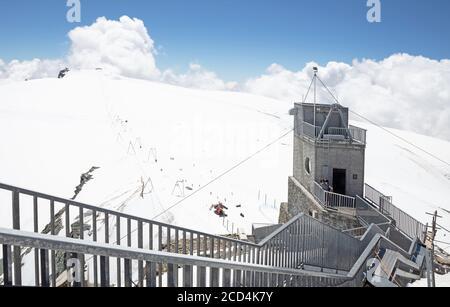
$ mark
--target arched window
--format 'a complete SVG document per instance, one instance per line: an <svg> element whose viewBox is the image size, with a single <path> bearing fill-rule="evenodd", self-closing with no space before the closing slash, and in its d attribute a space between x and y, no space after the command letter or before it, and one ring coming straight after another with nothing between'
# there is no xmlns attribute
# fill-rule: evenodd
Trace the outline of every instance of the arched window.
<svg viewBox="0 0 450 307"><path fill-rule="evenodd" d="M310 158L306 158L305 163L305 169L308 175L309 174L310 176L311 172L311 162Z"/></svg>

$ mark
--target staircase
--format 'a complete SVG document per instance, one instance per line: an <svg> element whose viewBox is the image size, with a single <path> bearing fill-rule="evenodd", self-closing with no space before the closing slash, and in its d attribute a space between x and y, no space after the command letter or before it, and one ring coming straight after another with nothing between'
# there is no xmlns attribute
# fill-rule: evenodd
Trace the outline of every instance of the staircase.
<svg viewBox="0 0 450 307"><path fill-rule="evenodd" d="M390 273L396 272L395 279L411 279L410 268L421 273L424 264L413 264L408 259L419 259L415 240L408 252L388 239L381 228L372 223L361 238L355 238L308 216L300 214L274 231L258 244L205 233L141 218L17 187L0 184L0 193L11 193L12 229L0 229L1 260L0 285L50 287L66 286L85 287L235 287L315 287L364 286L367 274L367 261L377 254L380 247L392 252L396 261L385 258ZM33 232L21 230L21 220L31 220ZM48 213L49 219L43 220L44 213Z"/></svg>

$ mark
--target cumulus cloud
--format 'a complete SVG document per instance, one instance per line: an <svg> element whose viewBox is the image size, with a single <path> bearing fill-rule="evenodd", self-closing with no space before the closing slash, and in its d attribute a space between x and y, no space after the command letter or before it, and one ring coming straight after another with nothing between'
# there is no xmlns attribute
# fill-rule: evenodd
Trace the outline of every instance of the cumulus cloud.
<svg viewBox="0 0 450 307"><path fill-rule="evenodd" d="M142 20L123 16L117 21L107 19L103 17L98 19L95 23L90 26L76 28L68 33L71 41L71 48L69 56L69 62L73 68L88 69L93 69L99 67L110 70L121 75L129 77L149 79L156 79L160 76L160 72L156 66L154 42L151 38Z"/></svg>
<svg viewBox="0 0 450 307"><path fill-rule="evenodd" d="M296 72L277 64L271 64L263 75L249 79L241 84L223 81L216 73L207 70L197 64L191 64L187 72L179 74L170 69L162 72L157 67L155 45L143 21L125 16L117 20L109 20L103 17L96 20L92 25L76 28L69 32L70 50L65 59L49 60L13 61L6 63L0 59L0 82L50 77L56 77L59 70L67 65L76 69L94 69L99 67L127 77L161 81L180 86L211 90L237 90L270 97L290 102L301 101L307 91L313 75L312 68L318 66L321 79L326 83L343 104L385 126L413 131L450 140L450 131L448 127L450 120L450 60L437 60L405 54L395 54L381 61L367 60L355 60L351 63L330 62L321 67L312 61ZM331 97L320 87L317 93L318 101L324 103L333 103ZM312 92L307 101L312 101Z"/></svg>
<svg viewBox="0 0 450 307"><path fill-rule="evenodd" d="M161 80L167 83L180 86L194 88L209 90L234 90L238 87L236 82L226 82L222 80L213 72L206 70L198 64L193 64L191 63L188 71L184 74L177 74L170 70L166 70L163 74Z"/></svg>
<svg viewBox="0 0 450 307"><path fill-rule="evenodd" d="M28 79L34 79L52 77L57 76L59 70L65 65L63 60L46 60L34 59L30 61L22 61L14 60L8 63L6 63L0 59L0 79L11 81L22 81Z"/></svg>
<svg viewBox="0 0 450 307"><path fill-rule="evenodd" d="M335 96L345 105L384 126L408 130L441 138L450 139L450 132L448 128L450 120L450 60L434 60L420 56L413 56L406 54L395 54L381 61L365 60L356 60L350 65L343 63L331 62L324 66L319 68L319 76L329 87ZM320 66L315 63L308 63L302 70L294 72L276 64L271 65L265 74L259 77L250 79L241 86L244 91L291 102L301 100L307 92L313 74L312 66ZM320 87L317 95L319 102L332 103L333 99ZM311 102L314 95L310 94L307 101Z"/></svg>

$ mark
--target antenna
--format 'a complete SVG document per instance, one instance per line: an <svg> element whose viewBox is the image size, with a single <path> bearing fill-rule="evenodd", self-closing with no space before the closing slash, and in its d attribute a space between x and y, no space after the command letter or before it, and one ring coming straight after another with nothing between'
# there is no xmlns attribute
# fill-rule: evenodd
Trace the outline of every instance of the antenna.
<svg viewBox="0 0 450 307"><path fill-rule="evenodd" d="M317 85L316 87L317 81L318 67L313 67L314 77L313 76L314 86L314 129L316 129L316 110L317 92Z"/></svg>

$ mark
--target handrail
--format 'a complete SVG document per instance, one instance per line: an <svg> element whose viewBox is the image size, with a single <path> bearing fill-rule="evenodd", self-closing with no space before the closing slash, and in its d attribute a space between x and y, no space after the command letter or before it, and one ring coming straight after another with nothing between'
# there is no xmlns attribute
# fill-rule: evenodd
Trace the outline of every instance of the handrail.
<svg viewBox="0 0 450 307"><path fill-rule="evenodd" d="M340 194L324 190L320 184L314 181L314 193L313 193L315 197L323 207L336 208L352 208L352 209L356 208L355 198L350 196Z"/></svg>
<svg viewBox="0 0 450 307"><path fill-rule="evenodd" d="M88 210L96 211L100 211L104 213L107 213L112 216L118 216L125 219L130 219L135 221L139 221L145 223L150 223L156 226L168 227L172 229L180 231L189 230L189 229L165 223L147 219L108 209L98 207L91 205L68 199L30 190L17 187L1 183L0 184L0 189L9 190L7 191L15 192L30 196L35 196L39 198L48 200L60 203L65 204L73 205ZM193 231L197 234L223 240L224 238L228 241L255 246L258 246L253 243L235 239L211 234L199 231Z"/></svg>
<svg viewBox="0 0 450 307"><path fill-rule="evenodd" d="M360 143L364 145L366 144L366 140L367 130L361 128L353 125L349 125L348 128L344 127L329 127L325 129L325 135L336 135L343 136L347 140L352 140ZM316 139L319 137L323 127L314 125L305 121L301 122L301 134L305 135L311 138Z"/></svg>
<svg viewBox="0 0 450 307"><path fill-rule="evenodd" d="M263 273L270 273L303 276L314 276L318 277L347 279L346 277L338 274L317 272L285 268L278 268L263 265L238 262L227 260L164 252L140 249L80 240L36 233L0 228L0 245L15 245L25 247L47 250L61 250L68 253L84 254L100 256L143 261L157 263L172 263L221 269L227 269L249 271L255 271Z"/></svg>
<svg viewBox="0 0 450 307"><path fill-rule="evenodd" d="M273 267L264 265L254 264L249 264L227 260L206 258L195 256L139 249L85 241L74 239L21 231L0 228L0 245L26 247L44 250L61 250L67 253L85 254L106 257L115 257L119 259L126 259L144 261L147 263L161 263L176 264L188 266L207 267L214 269L218 269L271 274L304 277L318 277L324 279L331 279L337 281L342 285L348 282L356 284L360 282L357 277L362 274L365 265L368 258L372 256L374 250L383 242L388 245L392 249L405 256L406 253L412 256L413 245L408 253L393 243L382 234L376 233L362 252L350 270L346 275L294 269ZM219 275L217 271L217 280Z"/></svg>
<svg viewBox="0 0 450 307"><path fill-rule="evenodd" d="M424 235L426 229L425 225L404 211L394 205L389 197L386 196L370 185L365 183L365 187L366 193L365 198L377 205L379 210L382 214L387 215L396 222L396 227L405 234L413 240L417 237L423 242L425 240ZM378 199L375 199L377 195ZM370 193L367 192L369 189ZM375 194L376 196L372 195Z"/></svg>
<svg viewBox="0 0 450 307"><path fill-rule="evenodd" d="M171 230L176 230L175 247L170 247L171 242L167 241L167 253L171 255L180 253L178 242L179 231L183 232L182 255L187 256L186 252L193 256L195 251L193 243L194 235L197 235L197 256L204 258L221 258L240 263L262 264L273 267L295 269L301 263L325 269L335 270L337 272L350 270L353 266L355 260L361 252L361 248L366 248L364 245L374 226L370 227L364 236L359 240L303 213L296 216L287 223L279 228L261 242L257 244L204 233L128 215L110 210L96 207L65 199L7 185L0 183L0 188L13 192L13 220L18 211L20 194L25 194L34 197L34 215L38 206L37 198L51 200L51 213L52 236L55 225L54 214L54 202L65 204L67 209L70 204L80 207L81 224L83 225L83 208L97 213L102 212L108 215L126 218L130 229L130 220L138 221L138 250L143 252L142 239L142 223L148 223L153 230L153 225L159 226L159 250L154 250L149 252L165 253L161 246L161 227L167 227L167 239L171 238ZM333 259L344 258L351 263L332 263L329 253L340 253ZM14 263L15 269L20 277L20 258L14 257ZM128 249L132 249L130 232L128 232ZM71 225L68 216L66 216L66 228ZM110 247L115 245L108 245L109 241L105 241L105 246ZM14 255L20 255L19 251L15 249ZM188 245L185 239L190 239L190 247ZM53 254L51 263L55 263ZM83 240L77 240L82 245ZM108 234L105 227L105 236ZM185 235L190 233L190 238ZM144 270L141 263L140 269ZM118 272L120 267L118 262ZM140 270L140 280L142 275Z"/></svg>
<svg viewBox="0 0 450 307"><path fill-rule="evenodd" d="M367 130L361 128L356 126L350 125L349 126L349 130L351 134L353 140L355 140L363 144L366 144L367 142Z"/></svg>
<svg viewBox="0 0 450 307"><path fill-rule="evenodd" d="M167 251L171 253L194 254L205 257L233 259L235 261L254 264L258 261L270 266L295 268L301 263L311 267L335 271L348 271L359 248L356 239L310 217L302 214L293 218L286 224L279 228L258 244L219 236L149 220L110 210L93 206L70 200L3 184L0 184L0 189L12 191L13 221L20 218L21 195L28 195L32 197L33 206L32 210L34 227L34 232L40 232L39 226L46 220L37 222L40 210L39 199L44 199L50 201L50 220L46 227L46 232L57 236L59 231L65 229L67 237L74 236L83 240L85 233L76 229L84 229L84 225L91 227L92 240L109 243L116 232L116 238L114 244L126 244L130 247L147 248L144 244L148 244L149 249L157 251ZM15 275L21 276L21 259L30 253L31 249L22 252L15 247L14 257L14 265ZM339 239L340 245L336 239L332 248L327 246L328 238L325 233ZM104 216L104 232L98 231L98 225ZM53 253L51 257L51 262L54 267L58 257ZM94 266L98 265L98 259L90 258L86 261L93 262ZM55 212L56 204L60 204L64 207L61 211ZM141 282L143 266L141 262L138 267ZM343 256L331 258L331 250ZM137 222L136 232L132 231L131 223ZM38 251L35 251L35 262L39 262ZM79 224L71 224L75 216L82 217L74 221ZM76 215L68 217L74 213L70 206L74 206ZM121 270L120 263L117 263L117 273ZM20 230L16 223L13 229ZM57 265L55 270L60 270L61 266ZM94 274L94 283L97 283L97 278ZM256 255L261 255L261 259L257 259ZM92 213L88 218L85 213Z"/></svg>
<svg viewBox="0 0 450 307"><path fill-rule="evenodd" d="M364 199L357 195L356 200L356 204L357 216L365 222L365 223L369 225L373 223L377 225L380 225L391 224L391 219L385 215L381 212L374 208ZM374 212L378 217L382 219L382 221L377 221L376 223L373 221L366 221L366 219L364 215L362 215L361 211L367 211ZM363 208L360 206L362 205L366 206Z"/></svg>

